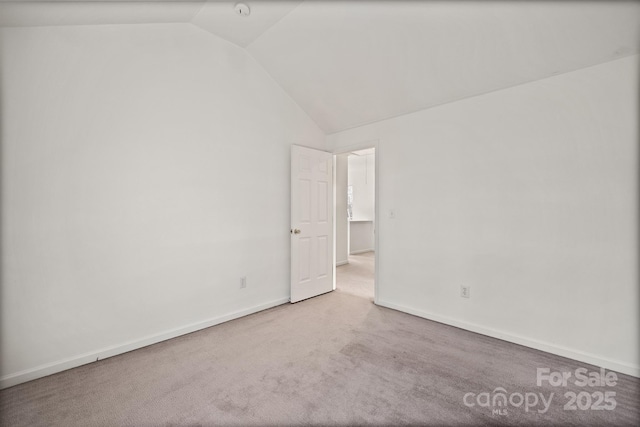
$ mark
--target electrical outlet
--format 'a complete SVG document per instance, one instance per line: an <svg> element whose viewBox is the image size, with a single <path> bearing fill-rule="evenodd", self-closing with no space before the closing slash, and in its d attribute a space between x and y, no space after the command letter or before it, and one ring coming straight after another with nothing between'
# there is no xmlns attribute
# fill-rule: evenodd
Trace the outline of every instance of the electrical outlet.
<svg viewBox="0 0 640 427"><path fill-rule="evenodd" d="M241 289L246 288L247 283L246 282L246 275L245 277L241 277L240 282L240 287Z"/></svg>
<svg viewBox="0 0 640 427"><path fill-rule="evenodd" d="M461 297L466 298L470 298L470 286L461 286Z"/></svg>

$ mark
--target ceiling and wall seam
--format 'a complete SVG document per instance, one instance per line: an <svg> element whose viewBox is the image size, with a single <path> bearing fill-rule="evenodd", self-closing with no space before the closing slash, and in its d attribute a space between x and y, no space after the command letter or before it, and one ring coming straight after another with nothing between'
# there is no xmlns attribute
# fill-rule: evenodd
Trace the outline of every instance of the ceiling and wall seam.
<svg viewBox="0 0 640 427"><path fill-rule="evenodd" d="M571 72L640 53L638 3L623 5L597 1L579 8L564 4L523 3L522 7L509 3L478 2L463 6L459 3L423 2L394 3L389 1L367 3L286 1L264 2L246 0L253 12L248 18L234 14L232 1L195 0L187 2L157 1L147 3L123 2L121 6L77 5L84 2L58 4L54 7L4 8L9 2L0 2L0 25L26 27L91 25L188 24L244 50L321 130L328 135Z"/></svg>
<svg viewBox="0 0 640 427"><path fill-rule="evenodd" d="M266 33L273 28L278 24L285 18L298 8L305 0L302 0L292 9L282 16L276 21L271 25L263 30L263 31L243 48L247 49L255 42L259 39Z"/></svg>
<svg viewBox="0 0 640 427"><path fill-rule="evenodd" d="M299 108L302 113L308 117L325 136L325 139L328 135L327 131L308 113L308 111L301 106L296 99L292 97L289 91L285 90L283 87L263 65L260 61L258 61L247 49L241 48L244 49L247 55L259 68L265 72L265 73L274 83L286 96L289 99Z"/></svg>
<svg viewBox="0 0 640 427"><path fill-rule="evenodd" d="M619 4L596 2L578 6L567 3L540 3L480 2L476 3L440 2L373 2L364 4L328 2L305 2L249 45L250 52L328 134L466 98L576 70L640 52L640 9L637 4Z"/></svg>
<svg viewBox="0 0 640 427"><path fill-rule="evenodd" d="M555 74L508 86L502 87L463 97L421 108L397 114L383 118L361 123L338 130L332 132L328 131L324 131L327 137L329 137L343 132L378 123L422 112L423 111L455 103L461 101L467 100L502 91L507 90L534 83L550 79L562 75L600 66L607 63L616 61L635 56L640 60L640 53L632 53L623 55L594 64L580 67L571 70L555 73Z"/></svg>
<svg viewBox="0 0 640 427"><path fill-rule="evenodd" d="M185 22L184 24L192 27L206 34L206 36L213 37L220 40L221 41L234 47L235 48L240 49L248 53L243 47L223 37L213 33L191 22Z"/></svg>
<svg viewBox="0 0 640 427"><path fill-rule="evenodd" d="M252 43L264 33L299 6L302 0L254 1L246 1L251 13L247 16L239 16L234 9L235 2L225 0L221 1L206 1L198 13L193 16L191 22L209 32L227 39L239 46L245 48Z"/></svg>
<svg viewBox="0 0 640 427"><path fill-rule="evenodd" d="M198 10L193 14L188 22L188 23L193 24L193 21L196 16L203 10L207 2L207 0L203 0L202 3L202 4Z"/></svg>
<svg viewBox="0 0 640 427"><path fill-rule="evenodd" d="M320 130L323 135L327 136L326 130L311 116L309 114L291 95L288 91L283 88L283 87L264 66L264 65L253 56L249 50L225 38L210 32L199 26L190 22L185 23L190 25L198 30L203 32L210 37L214 37L223 41L242 51L257 67L265 73L268 77L282 92L315 126Z"/></svg>

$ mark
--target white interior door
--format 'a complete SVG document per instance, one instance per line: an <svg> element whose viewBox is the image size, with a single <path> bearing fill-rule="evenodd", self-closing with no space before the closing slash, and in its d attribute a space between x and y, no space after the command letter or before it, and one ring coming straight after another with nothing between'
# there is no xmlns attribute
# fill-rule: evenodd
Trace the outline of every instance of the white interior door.
<svg viewBox="0 0 640 427"><path fill-rule="evenodd" d="M333 154L298 146L292 146L291 151L291 303L319 295L333 290L333 270L332 266L333 250Z"/></svg>

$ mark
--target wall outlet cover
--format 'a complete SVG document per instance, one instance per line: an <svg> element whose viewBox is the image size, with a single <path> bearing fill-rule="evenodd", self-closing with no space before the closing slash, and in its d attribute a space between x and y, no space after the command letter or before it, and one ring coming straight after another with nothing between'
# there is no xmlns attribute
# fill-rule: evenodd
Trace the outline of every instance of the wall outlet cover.
<svg viewBox="0 0 640 427"><path fill-rule="evenodd" d="M462 298L470 298L470 286L461 286L460 293Z"/></svg>

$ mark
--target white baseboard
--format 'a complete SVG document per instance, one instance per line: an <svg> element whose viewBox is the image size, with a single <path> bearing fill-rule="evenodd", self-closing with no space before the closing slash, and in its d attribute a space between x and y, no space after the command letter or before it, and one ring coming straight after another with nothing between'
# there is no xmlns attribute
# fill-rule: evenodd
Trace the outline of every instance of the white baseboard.
<svg viewBox="0 0 640 427"><path fill-rule="evenodd" d="M9 387L83 365L144 347L186 334L242 317L289 302L289 298L287 297L220 316L144 337L117 345L86 353L11 374L4 376L0 378L0 390Z"/></svg>
<svg viewBox="0 0 640 427"><path fill-rule="evenodd" d="M350 252L350 255L355 255L370 252L374 252L375 250L375 248L368 248L370 249L365 249L361 250L353 251Z"/></svg>
<svg viewBox="0 0 640 427"><path fill-rule="evenodd" d="M614 360L557 345L486 327L473 323L463 321L396 304L378 299L377 305L396 310L441 323L460 328L466 330L528 347L586 363L636 377L640 377L640 366Z"/></svg>
<svg viewBox="0 0 640 427"><path fill-rule="evenodd" d="M338 261L336 262L336 266L340 266L348 264L350 262L347 260L343 260L345 261Z"/></svg>

